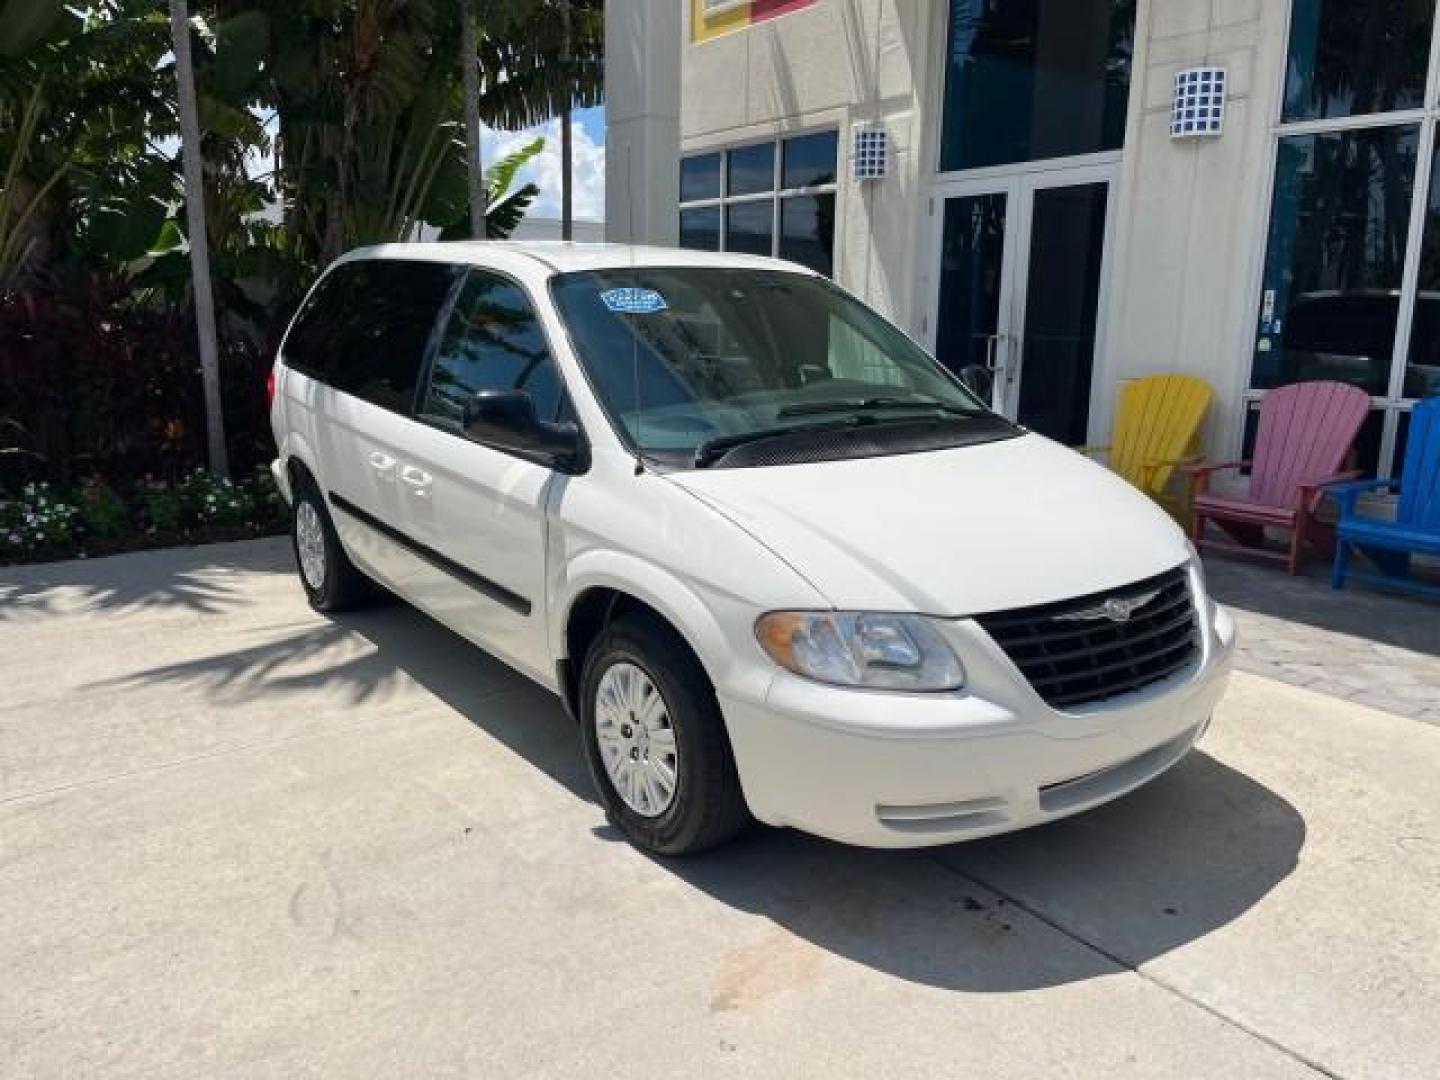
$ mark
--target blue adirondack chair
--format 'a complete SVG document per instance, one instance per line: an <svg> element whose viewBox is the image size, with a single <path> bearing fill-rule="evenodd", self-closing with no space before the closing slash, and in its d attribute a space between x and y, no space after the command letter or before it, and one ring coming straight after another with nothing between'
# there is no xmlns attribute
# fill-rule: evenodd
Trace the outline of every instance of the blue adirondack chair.
<svg viewBox="0 0 1440 1080"><path fill-rule="evenodd" d="M1440 556L1440 396L1419 401L1412 414L1403 474L1399 481L1372 480L1333 485L1326 489L1337 501L1340 509L1333 579L1335 589L1343 588L1347 578L1433 595L1440 595L1440 587L1408 578L1411 555L1418 553ZM1356 511L1357 500L1363 492L1399 486L1400 498L1394 522L1361 516ZM1357 547L1381 570L1380 575L1351 569L1351 555Z"/></svg>

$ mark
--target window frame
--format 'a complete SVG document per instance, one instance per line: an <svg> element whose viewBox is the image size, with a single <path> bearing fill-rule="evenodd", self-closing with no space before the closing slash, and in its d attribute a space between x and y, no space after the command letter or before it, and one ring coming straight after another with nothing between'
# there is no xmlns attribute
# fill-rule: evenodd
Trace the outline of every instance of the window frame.
<svg viewBox="0 0 1440 1080"><path fill-rule="evenodd" d="M1395 478L1402 463L1395 459L1402 416L1411 412L1418 399L1404 396L1404 386L1414 328L1421 256L1431 184L1436 179L1435 156L1440 140L1440 12L1438 8L1432 28L1423 107L1329 118L1288 121L1284 118L1286 87L1290 69L1290 42L1296 14L1295 0L1287 5L1284 35L1281 40L1283 55L1276 78L1269 127L1269 160L1262 193L1264 213L1255 243L1240 346L1246 359L1237 423L1230 443L1233 457L1242 454L1248 417L1270 391L1255 388L1255 345L1264 289L1281 143L1286 138L1410 126L1418 128L1418 145L1393 350L1385 393L1371 395L1371 411L1382 413L1382 432L1374 475L1381 479Z"/></svg>
<svg viewBox="0 0 1440 1080"><path fill-rule="evenodd" d="M590 446L586 431L574 403L575 399L563 366L560 362L534 291L514 275L495 267L478 263L455 263L462 270L437 318L423 364L409 415L409 419L473 445L561 472L567 471L522 452L476 442L465 435L462 425L454 424L424 411L438 354L456 306L472 274L481 273L487 274L517 289L529 304L560 388L557 416L552 422L573 423L579 433L582 446Z"/></svg>
<svg viewBox="0 0 1440 1080"><path fill-rule="evenodd" d="M698 147L682 154L681 160L718 154L720 159L720 194L715 197L678 202L677 218L688 210L718 208L720 215L717 252L728 252L729 206L746 203L771 202L770 258L781 258L782 202L799 197L834 196L837 208L831 239L831 273L827 276L833 281L840 265L839 200L842 168L845 158L842 125L819 124L718 146ZM833 133L836 139L835 179L827 184L783 187L785 143L805 137ZM773 148L771 189L763 192L731 195L730 190L730 159L732 152L767 144Z"/></svg>

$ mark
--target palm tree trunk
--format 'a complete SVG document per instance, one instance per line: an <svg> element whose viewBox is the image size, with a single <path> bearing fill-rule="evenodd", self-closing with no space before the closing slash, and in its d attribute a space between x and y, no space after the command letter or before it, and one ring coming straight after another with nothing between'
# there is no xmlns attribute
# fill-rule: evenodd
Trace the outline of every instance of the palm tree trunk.
<svg viewBox="0 0 1440 1080"><path fill-rule="evenodd" d="M216 326L205 219L201 139L190 45L190 29L186 0L168 0L177 80L184 190L192 282L207 430L208 458L211 471L219 476L229 476L220 384Z"/></svg>
<svg viewBox="0 0 1440 1080"><path fill-rule="evenodd" d="M561 217L561 238L565 241L573 241L573 148L572 115L573 90L571 64L570 0L560 0L562 27L562 50L561 54L563 93L563 105L560 113L562 182Z"/></svg>
<svg viewBox="0 0 1440 1080"><path fill-rule="evenodd" d="M467 187L471 239L485 239L487 234L485 197L479 109L479 81L474 0L461 0L461 62L464 94L467 154Z"/></svg>

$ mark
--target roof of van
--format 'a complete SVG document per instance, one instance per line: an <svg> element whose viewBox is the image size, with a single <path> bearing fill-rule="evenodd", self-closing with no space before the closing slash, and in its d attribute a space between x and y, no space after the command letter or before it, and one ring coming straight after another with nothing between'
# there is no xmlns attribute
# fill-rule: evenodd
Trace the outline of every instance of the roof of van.
<svg viewBox="0 0 1440 1080"><path fill-rule="evenodd" d="M355 250L343 257L342 261L371 258L458 262L486 265L488 253L503 251L508 254L526 256L539 262L558 273L603 269L667 266L693 266L765 268L810 274L814 272L797 264L765 257L654 246L554 241L455 241L449 242L383 244Z"/></svg>

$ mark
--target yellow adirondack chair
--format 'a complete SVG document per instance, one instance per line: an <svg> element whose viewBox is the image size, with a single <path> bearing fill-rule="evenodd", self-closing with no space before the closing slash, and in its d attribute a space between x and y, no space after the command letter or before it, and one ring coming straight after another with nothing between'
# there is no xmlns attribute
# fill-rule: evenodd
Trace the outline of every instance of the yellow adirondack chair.
<svg viewBox="0 0 1440 1080"><path fill-rule="evenodd" d="M1081 448L1089 456L1106 457L1111 468L1183 521L1188 517L1188 494L1177 500L1167 496L1167 488L1176 468L1196 462L1205 420L1214 396L1210 386L1198 378L1182 375L1164 375L1141 378L1125 385L1121 391L1112 445Z"/></svg>

